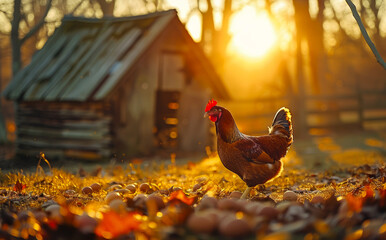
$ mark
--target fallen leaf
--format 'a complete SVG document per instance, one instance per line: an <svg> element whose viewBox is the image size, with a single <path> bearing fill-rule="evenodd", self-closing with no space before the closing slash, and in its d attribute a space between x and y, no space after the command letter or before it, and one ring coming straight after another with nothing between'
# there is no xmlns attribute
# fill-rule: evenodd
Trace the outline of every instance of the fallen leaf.
<svg viewBox="0 0 386 240"><path fill-rule="evenodd" d="M362 208L363 204L363 198L357 197L350 193L350 194L347 195L346 198L348 204L349 210L353 211L354 212L360 212Z"/></svg>
<svg viewBox="0 0 386 240"><path fill-rule="evenodd" d="M173 202L174 200L178 200L188 205L192 205L195 202L196 198L194 197L187 197L185 193L181 190L179 190L171 193L169 198L169 202Z"/></svg>
<svg viewBox="0 0 386 240"><path fill-rule="evenodd" d="M95 230L96 235L109 239L114 238L118 236L123 234L127 234L131 232L139 229L141 222L139 218L141 214L134 212L119 214L114 211L108 211L110 212L102 213L103 217L101 221L98 225Z"/></svg>
<svg viewBox="0 0 386 240"><path fill-rule="evenodd" d="M13 190L17 192L20 192L26 188L26 185L21 183L19 180L17 180L15 185L14 186Z"/></svg>

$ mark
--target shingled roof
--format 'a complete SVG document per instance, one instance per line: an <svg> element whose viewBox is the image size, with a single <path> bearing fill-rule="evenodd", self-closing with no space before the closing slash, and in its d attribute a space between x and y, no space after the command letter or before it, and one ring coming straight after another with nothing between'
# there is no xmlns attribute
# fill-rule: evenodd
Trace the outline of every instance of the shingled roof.
<svg viewBox="0 0 386 240"><path fill-rule="evenodd" d="M86 101L90 100L97 101L102 100L109 96L125 74L131 70L147 50L157 39L167 26L171 24L181 33L191 47L191 52L208 78L206 84L210 86L217 97L228 98L228 94L218 75L200 47L193 41L178 18L175 10L169 10L145 15L121 18L110 18L96 19L68 16L64 17L61 25L48 40L42 49L35 54L30 64L17 74L3 93L6 98L17 101Z"/></svg>

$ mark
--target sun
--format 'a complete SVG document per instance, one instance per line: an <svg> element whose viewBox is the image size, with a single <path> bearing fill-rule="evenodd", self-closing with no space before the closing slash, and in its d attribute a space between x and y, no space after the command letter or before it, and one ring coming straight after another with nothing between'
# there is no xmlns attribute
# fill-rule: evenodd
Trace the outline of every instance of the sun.
<svg viewBox="0 0 386 240"><path fill-rule="evenodd" d="M246 6L239 12L235 14L231 21L230 26L230 32L232 35L232 39L230 43L230 50L235 51L245 56L253 58L259 58L264 56L276 43L277 39L277 35L267 13L263 12L257 13L255 9L250 6Z"/></svg>

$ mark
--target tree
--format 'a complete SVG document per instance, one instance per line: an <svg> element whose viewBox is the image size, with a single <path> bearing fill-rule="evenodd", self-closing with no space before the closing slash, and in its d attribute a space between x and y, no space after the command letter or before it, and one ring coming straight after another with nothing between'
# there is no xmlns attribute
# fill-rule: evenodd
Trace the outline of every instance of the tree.
<svg viewBox="0 0 386 240"><path fill-rule="evenodd" d="M52 0L47 0L46 9L39 21L32 27L29 30L24 36L20 37L20 24L22 20L26 17L23 13L21 0L15 0L13 10L13 17L11 25L12 25L11 33L12 57L12 71L14 76L22 67L21 53L21 49L22 45L38 31L45 23L45 19L52 5Z"/></svg>
<svg viewBox="0 0 386 240"><path fill-rule="evenodd" d="M209 51L209 56L217 68L221 69L224 63L226 54L226 50L228 45L231 38L230 34L228 33L230 21L231 17L234 12L232 9L232 0L224 0L222 12L222 19L220 28L217 30L214 23L214 9L211 0L206 0L205 2L208 10L202 10L201 7L200 0L197 0L197 8L202 16L201 44Z"/></svg>

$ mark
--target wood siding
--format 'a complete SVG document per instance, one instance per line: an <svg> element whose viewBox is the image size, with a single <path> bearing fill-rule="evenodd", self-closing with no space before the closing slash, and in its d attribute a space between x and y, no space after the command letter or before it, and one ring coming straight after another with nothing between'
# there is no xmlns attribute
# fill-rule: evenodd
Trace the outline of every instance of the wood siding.
<svg viewBox="0 0 386 240"><path fill-rule="evenodd" d="M28 103L19 103L17 107L17 148L17 152L20 157L31 157L38 156L41 151L49 158L69 158L96 159L107 158L111 156L111 144L112 140L110 128L111 124L111 120L108 107L104 106L100 103L64 103L30 102Z"/></svg>

